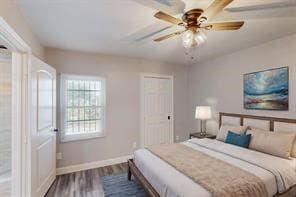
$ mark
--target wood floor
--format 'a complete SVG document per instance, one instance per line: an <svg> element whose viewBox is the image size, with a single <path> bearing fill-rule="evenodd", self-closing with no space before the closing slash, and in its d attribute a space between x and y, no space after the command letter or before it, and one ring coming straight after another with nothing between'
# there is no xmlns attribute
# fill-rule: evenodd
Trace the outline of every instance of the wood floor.
<svg viewBox="0 0 296 197"><path fill-rule="evenodd" d="M125 163L94 169L78 172L57 176L57 178L49 190L45 197L99 197L103 196L103 190L100 177L112 174L123 172L127 172L127 164Z"/></svg>

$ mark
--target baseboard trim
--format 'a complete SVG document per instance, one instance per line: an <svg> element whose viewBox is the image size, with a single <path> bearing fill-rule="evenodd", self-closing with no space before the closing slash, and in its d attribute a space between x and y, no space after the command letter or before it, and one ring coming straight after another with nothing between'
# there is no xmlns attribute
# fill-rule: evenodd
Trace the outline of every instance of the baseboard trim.
<svg viewBox="0 0 296 197"><path fill-rule="evenodd" d="M123 156L115 158L104 160L103 160L92 162L77 165L73 165L60 168L57 168L56 173L57 175L61 175L84 170L92 169L106 166L111 165L127 162L127 160L133 157L132 155L126 155L128 156Z"/></svg>

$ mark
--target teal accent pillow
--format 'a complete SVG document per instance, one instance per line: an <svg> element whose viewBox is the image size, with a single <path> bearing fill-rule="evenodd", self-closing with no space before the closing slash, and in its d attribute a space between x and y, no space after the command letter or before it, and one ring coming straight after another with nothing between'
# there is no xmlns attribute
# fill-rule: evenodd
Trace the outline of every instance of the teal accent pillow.
<svg viewBox="0 0 296 197"><path fill-rule="evenodd" d="M251 134L238 134L230 131L229 130L226 138L225 143L227 143L239 146L244 148L248 148L250 143L251 138Z"/></svg>

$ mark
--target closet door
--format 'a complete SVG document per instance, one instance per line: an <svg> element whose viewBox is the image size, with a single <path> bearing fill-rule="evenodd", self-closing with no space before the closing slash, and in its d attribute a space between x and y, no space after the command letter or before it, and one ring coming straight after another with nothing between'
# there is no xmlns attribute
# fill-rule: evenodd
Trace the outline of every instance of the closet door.
<svg viewBox="0 0 296 197"><path fill-rule="evenodd" d="M56 73L55 69L36 58L32 56L31 72L30 85L31 83L31 118L31 191L32 197L39 197L44 196L56 177L56 135L55 131L56 125Z"/></svg>
<svg viewBox="0 0 296 197"><path fill-rule="evenodd" d="M144 76L142 80L142 113L143 137L145 139L142 139L144 147L153 145L162 144L168 144L173 142L173 104L172 106L173 98L173 81L172 77L160 76L152 76Z"/></svg>

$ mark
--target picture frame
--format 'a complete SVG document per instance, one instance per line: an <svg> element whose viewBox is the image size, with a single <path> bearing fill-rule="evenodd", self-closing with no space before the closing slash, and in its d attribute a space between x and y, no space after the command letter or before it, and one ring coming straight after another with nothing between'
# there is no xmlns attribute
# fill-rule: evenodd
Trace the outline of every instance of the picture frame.
<svg viewBox="0 0 296 197"><path fill-rule="evenodd" d="M243 92L244 96L244 109L267 110L276 110L285 111L289 110L289 67L282 67L260 71L244 74L244 88Z"/></svg>

